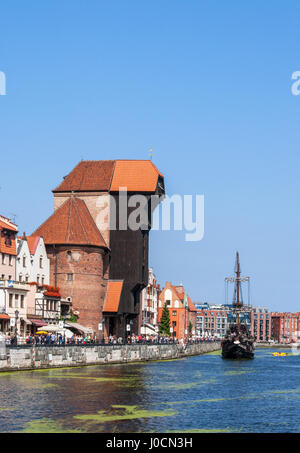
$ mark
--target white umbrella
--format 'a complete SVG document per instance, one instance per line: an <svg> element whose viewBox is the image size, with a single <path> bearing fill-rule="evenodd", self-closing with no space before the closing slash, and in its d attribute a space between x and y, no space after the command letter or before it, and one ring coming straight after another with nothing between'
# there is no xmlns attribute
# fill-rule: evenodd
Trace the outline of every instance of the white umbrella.
<svg viewBox="0 0 300 453"><path fill-rule="evenodd" d="M40 328L40 330L45 331L53 332L57 332L59 329L58 325L46 325L48 326L44 326Z"/></svg>
<svg viewBox="0 0 300 453"><path fill-rule="evenodd" d="M56 332L60 334L61 334L67 338L72 338L74 334L73 333L73 332L68 329L64 328L62 329L60 329Z"/></svg>

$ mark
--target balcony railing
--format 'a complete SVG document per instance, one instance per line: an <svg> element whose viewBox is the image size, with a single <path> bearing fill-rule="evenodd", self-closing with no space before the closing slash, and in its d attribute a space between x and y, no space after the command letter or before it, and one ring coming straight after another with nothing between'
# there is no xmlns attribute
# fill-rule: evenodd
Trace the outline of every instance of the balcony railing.
<svg viewBox="0 0 300 453"><path fill-rule="evenodd" d="M13 280L4 280L0 279L0 290L1 288L6 289L16 289L20 290L29 291L30 288L28 283L15 281Z"/></svg>

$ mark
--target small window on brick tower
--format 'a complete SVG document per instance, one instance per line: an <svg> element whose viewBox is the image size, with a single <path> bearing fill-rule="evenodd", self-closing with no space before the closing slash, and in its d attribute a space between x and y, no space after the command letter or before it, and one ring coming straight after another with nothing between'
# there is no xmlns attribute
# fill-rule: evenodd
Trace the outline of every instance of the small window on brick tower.
<svg viewBox="0 0 300 453"><path fill-rule="evenodd" d="M67 281L73 281L73 274L67 274Z"/></svg>

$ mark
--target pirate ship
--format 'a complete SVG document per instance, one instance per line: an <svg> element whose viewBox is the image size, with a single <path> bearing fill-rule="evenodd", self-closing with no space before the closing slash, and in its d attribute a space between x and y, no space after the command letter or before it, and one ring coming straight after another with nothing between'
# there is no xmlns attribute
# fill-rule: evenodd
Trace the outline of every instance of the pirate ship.
<svg viewBox="0 0 300 453"><path fill-rule="evenodd" d="M225 337L221 344L222 352L222 357L225 359L254 359L254 340L249 331L245 322L245 310L242 295L242 282L248 282L249 286L249 277L241 277L241 272L239 258L239 254L237 251L236 256L235 277L225 279L225 283L234 283L234 293L233 297L232 310L235 322L230 325ZM249 294L249 288L248 290L248 296Z"/></svg>

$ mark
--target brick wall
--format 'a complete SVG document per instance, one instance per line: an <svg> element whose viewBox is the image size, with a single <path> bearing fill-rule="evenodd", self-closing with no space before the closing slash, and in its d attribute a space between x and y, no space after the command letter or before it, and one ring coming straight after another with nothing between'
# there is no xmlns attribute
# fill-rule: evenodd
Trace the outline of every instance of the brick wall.
<svg viewBox="0 0 300 453"><path fill-rule="evenodd" d="M95 247L81 246L47 246L47 252L50 259L50 284L60 288L60 293L63 299L71 298L72 304L72 311L79 311L78 323L87 327L91 327L98 337L98 325L102 320L102 312L106 290L107 281L104 275L103 259L105 258L103 249Z"/></svg>

